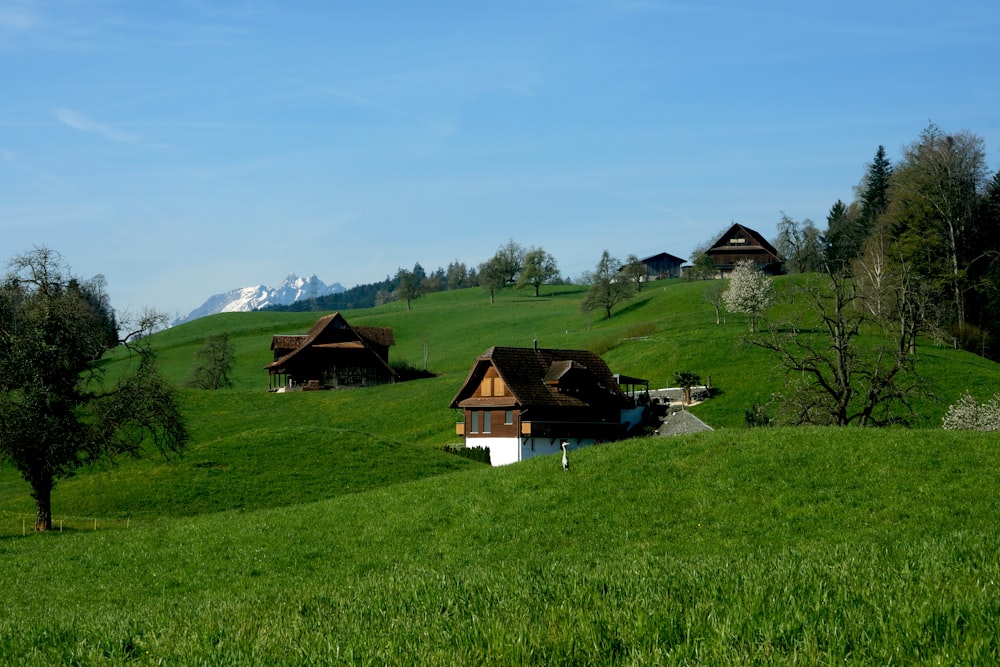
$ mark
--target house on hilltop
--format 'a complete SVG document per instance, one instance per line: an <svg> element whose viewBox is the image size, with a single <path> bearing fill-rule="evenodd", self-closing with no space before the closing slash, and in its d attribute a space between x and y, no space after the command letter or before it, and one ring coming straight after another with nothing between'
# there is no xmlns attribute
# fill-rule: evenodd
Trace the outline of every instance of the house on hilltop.
<svg viewBox="0 0 1000 667"><path fill-rule="evenodd" d="M351 327L339 312L319 318L306 335L273 335L271 346L275 360L264 368L269 372L269 391L284 391L288 389L325 389L370 386L395 382L395 375L388 362L388 348L395 344L393 330L389 327Z"/></svg>
<svg viewBox="0 0 1000 667"><path fill-rule="evenodd" d="M492 465L502 465L560 451L561 442L568 441L570 449L596 443L621 439L641 425L645 412L642 402L624 392L616 378L598 355L587 351L494 346L477 358L466 380L449 406L462 411L462 421L456 424L456 433L464 438L466 448L489 447ZM633 387L647 382L633 378L625 378Z"/></svg>
<svg viewBox="0 0 1000 667"><path fill-rule="evenodd" d="M762 235L755 231L737 223L728 230L705 252L714 262L723 278L728 277L738 262L746 260L752 261L760 270L770 274L777 274L781 272L781 261L777 251Z"/></svg>
<svg viewBox="0 0 1000 667"><path fill-rule="evenodd" d="M662 251L661 253L639 260L646 268L646 281L668 278L677 278L681 276L681 268L686 263L684 259Z"/></svg>

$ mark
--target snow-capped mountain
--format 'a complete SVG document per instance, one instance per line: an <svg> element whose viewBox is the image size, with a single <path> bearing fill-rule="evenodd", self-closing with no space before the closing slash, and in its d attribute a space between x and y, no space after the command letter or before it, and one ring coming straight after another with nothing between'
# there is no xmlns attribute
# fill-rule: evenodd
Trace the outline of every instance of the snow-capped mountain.
<svg viewBox="0 0 1000 667"><path fill-rule="evenodd" d="M303 279L292 272L278 288L269 287L262 284L243 287L209 297L202 305L185 316L175 320L174 325L179 324L212 314L227 312L246 312L260 309L272 305L288 305L300 300L320 297L345 291L344 287L339 282L328 286L314 274Z"/></svg>

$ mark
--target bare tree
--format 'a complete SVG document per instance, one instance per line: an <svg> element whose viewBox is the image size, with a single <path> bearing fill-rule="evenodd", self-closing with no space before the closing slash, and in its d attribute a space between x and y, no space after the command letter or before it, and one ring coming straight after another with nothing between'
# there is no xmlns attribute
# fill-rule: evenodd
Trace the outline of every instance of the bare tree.
<svg viewBox="0 0 1000 667"><path fill-rule="evenodd" d="M919 378L913 370L914 357L908 353L911 330L901 329L894 332L882 328L872 319L856 284L840 273L828 271L826 283L802 288L808 306L804 321L772 323L767 333L751 338L751 343L775 353L790 377L789 389L780 404L783 420L793 424L876 425L905 422L907 418L899 413L899 407L909 408L909 398L919 389ZM865 333L882 334L882 343L860 344L859 338Z"/></svg>
<svg viewBox="0 0 1000 667"><path fill-rule="evenodd" d="M702 298L714 308L716 325L723 323L723 315L725 311L725 303L723 296L724 285L722 281L717 280L709 283L703 291Z"/></svg>
<svg viewBox="0 0 1000 667"><path fill-rule="evenodd" d="M196 353L196 361L187 385L192 388L216 390L225 387L232 386L231 372L235 356L235 347L230 339L227 331L217 335L211 335L206 338L203 345Z"/></svg>

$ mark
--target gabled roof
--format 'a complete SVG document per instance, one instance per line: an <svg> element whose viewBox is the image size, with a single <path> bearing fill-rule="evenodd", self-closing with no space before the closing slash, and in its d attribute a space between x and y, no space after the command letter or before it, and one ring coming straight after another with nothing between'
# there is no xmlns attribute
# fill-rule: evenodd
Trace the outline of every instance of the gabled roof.
<svg viewBox="0 0 1000 667"><path fill-rule="evenodd" d="M284 347L298 341L298 345L288 353L264 367L269 369L282 367L299 354L313 348L328 349L337 348L370 349L373 344L389 347L395 343L392 329L388 327L351 327L338 311L320 318L305 336L275 336L272 340L272 349L288 349ZM372 354L384 365L386 364L373 350Z"/></svg>
<svg viewBox="0 0 1000 667"><path fill-rule="evenodd" d="M744 250L749 247L754 247L749 245L745 245L735 246L729 245L729 240L735 237L741 232L743 236L749 238L759 247L778 258L778 252L761 234L756 231L735 222L710 248L708 252L713 250L732 249L739 249Z"/></svg>
<svg viewBox="0 0 1000 667"><path fill-rule="evenodd" d="M653 260L668 260L682 264L686 262L686 260L666 252L661 252L661 253L641 259L640 262L647 263Z"/></svg>
<svg viewBox="0 0 1000 667"><path fill-rule="evenodd" d="M478 357L462 387L451 402L450 407L457 408L465 401L471 399L478 404L498 404L505 401L494 399L472 399L473 394L489 367L493 367L514 397L513 403L523 407L618 407L627 403L627 398L618 385L605 362L596 354L583 350L521 348L493 346Z"/></svg>

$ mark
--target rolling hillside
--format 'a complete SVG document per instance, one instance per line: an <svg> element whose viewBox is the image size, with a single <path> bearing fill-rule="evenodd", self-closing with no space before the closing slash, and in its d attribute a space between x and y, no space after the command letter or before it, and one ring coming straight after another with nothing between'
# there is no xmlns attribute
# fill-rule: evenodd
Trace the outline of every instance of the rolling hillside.
<svg viewBox="0 0 1000 667"><path fill-rule="evenodd" d="M25 485L11 468L0 470L1 655L6 664L816 664L983 664L1000 660L995 628L1000 621L999 502L1000 454L993 435L942 432L936 427L948 403L968 387L981 399L1000 389L999 366L968 354L924 345L920 350L922 369L936 384L919 404L922 429L745 429L744 408L780 389L781 379L765 352L741 344L746 319L735 316L718 326L700 283L653 283L608 322L580 316L581 287L546 288L541 297L506 289L492 306L478 289L428 295L407 312L401 304L345 313L351 324L393 326L397 341L389 357L438 374L429 379L361 390L268 394L265 370L272 334L305 332L316 313L241 313L210 316L156 335L163 368L171 379L182 382L205 335L227 330L237 345L236 385L220 392L180 390L192 434L190 450L180 459L128 461L60 482L53 495L53 517L66 532L21 537L22 521L34 511ZM544 458L494 470L437 449L454 440L455 415L446 407L477 355L492 344L552 347L586 347L601 353L614 371L641 376L662 387L680 369L709 376L719 395L695 409L717 431L674 439L644 438L576 451L572 474Z"/></svg>

